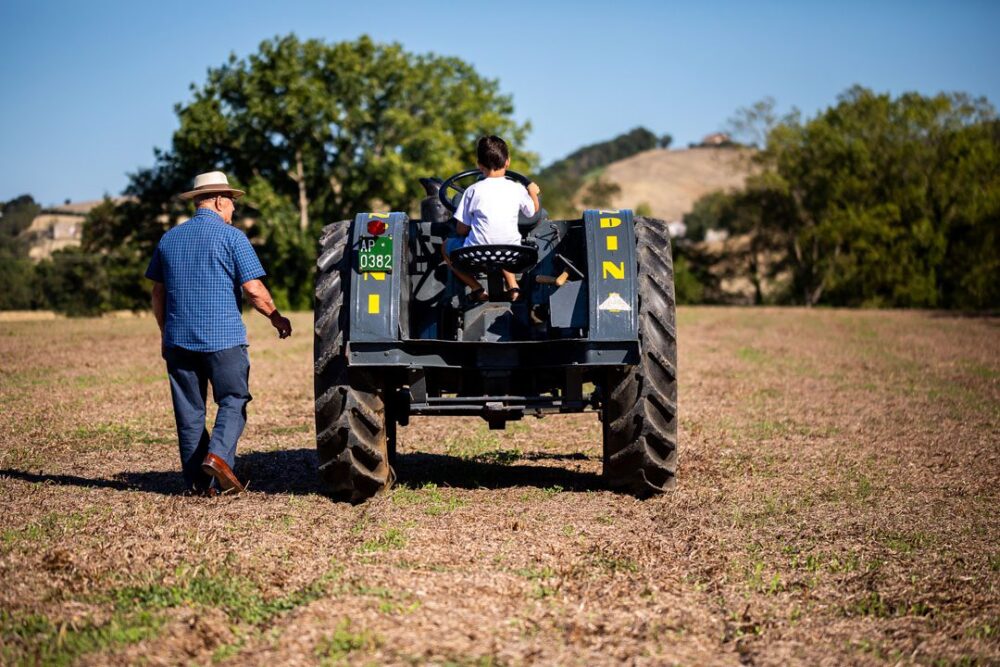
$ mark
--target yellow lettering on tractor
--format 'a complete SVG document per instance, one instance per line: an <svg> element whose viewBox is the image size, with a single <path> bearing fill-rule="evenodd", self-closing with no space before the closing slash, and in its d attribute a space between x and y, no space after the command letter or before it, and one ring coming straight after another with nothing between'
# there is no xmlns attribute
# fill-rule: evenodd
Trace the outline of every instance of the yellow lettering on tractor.
<svg viewBox="0 0 1000 667"><path fill-rule="evenodd" d="M388 213L379 213L371 212L373 213L368 213L369 218L371 218L388 219L390 214Z"/></svg>
<svg viewBox="0 0 1000 667"><path fill-rule="evenodd" d="M618 248L618 239L616 235L608 235L606 238L606 247L608 251L616 251Z"/></svg>
<svg viewBox="0 0 1000 667"><path fill-rule="evenodd" d="M368 314L378 314L380 311L380 298L378 294L369 294L368 299Z"/></svg>
<svg viewBox="0 0 1000 667"><path fill-rule="evenodd" d="M602 266L603 279L608 279L609 274L614 278L620 280L624 280L625 271L624 262L615 263L608 261L603 261Z"/></svg>
<svg viewBox="0 0 1000 667"><path fill-rule="evenodd" d="M611 228L619 226L621 223L621 219L617 217L600 217L600 228Z"/></svg>
<svg viewBox="0 0 1000 667"><path fill-rule="evenodd" d="M620 210L598 210L597 212L602 215L607 214L615 214L615 215L620 213Z"/></svg>

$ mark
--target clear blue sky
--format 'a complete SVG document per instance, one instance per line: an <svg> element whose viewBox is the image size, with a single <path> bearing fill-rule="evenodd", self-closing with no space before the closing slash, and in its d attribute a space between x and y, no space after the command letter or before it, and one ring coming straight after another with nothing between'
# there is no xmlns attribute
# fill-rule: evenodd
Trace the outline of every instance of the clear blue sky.
<svg viewBox="0 0 1000 667"><path fill-rule="evenodd" d="M771 94L783 110L794 105L810 115L834 102L837 95L855 82L888 93L963 91L1000 103L1000 2L695 2L679 3L620 0L609 2L323 2L147 2L0 0L0 201L28 192L45 204L93 198L122 191L130 171L153 163L153 147L166 147L177 125L173 105L190 99L189 84L204 82L206 70L222 63L232 51L241 57L255 51L261 40L289 32L334 41L353 39L365 32L380 41L398 41L411 51L455 55L472 63L480 73L500 80L502 90L513 95L517 117L534 124L528 145L547 163L581 146L642 125L659 134L672 133L678 146L724 127L734 110Z"/></svg>

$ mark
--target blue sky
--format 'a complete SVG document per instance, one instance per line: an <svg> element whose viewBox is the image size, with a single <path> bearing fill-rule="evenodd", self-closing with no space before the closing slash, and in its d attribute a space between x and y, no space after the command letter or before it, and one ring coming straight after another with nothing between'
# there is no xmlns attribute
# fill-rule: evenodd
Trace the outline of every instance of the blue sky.
<svg viewBox="0 0 1000 667"><path fill-rule="evenodd" d="M411 51L455 55L472 63L481 74L500 80L502 90L513 95L518 119L533 122L528 146L548 162L582 146L643 125L659 134L672 133L678 146L724 127L734 110L771 94L783 110L795 105L809 115L834 102L837 95L855 82L888 93L963 91L1000 103L1000 2L645 2L639 0L552 2L238 2L0 1L0 201L28 192L45 204L93 198L122 191L130 171L153 163L153 147L166 147L177 125L173 105L190 99L189 84L204 82L206 70L222 63L232 51L241 57L254 51L261 40L287 33L339 42L367 33L379 41L398 41Z"/></svg>

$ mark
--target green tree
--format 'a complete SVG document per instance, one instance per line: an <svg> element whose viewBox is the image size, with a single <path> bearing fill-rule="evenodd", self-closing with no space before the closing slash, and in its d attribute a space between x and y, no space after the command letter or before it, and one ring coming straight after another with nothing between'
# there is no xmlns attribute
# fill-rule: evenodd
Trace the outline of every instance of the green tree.
<svg viewBox="0 0 1000 667"><path fill-rule="evenodd" d="M951 306L980 307L1000 305L997 224L1000 219L1000 145L998 141L996 112L986 101L958 94L927 97L912 92L895 98L856 86L840 96L838 103L807 122L785 122L773 127L760 160L768 172L769 197L785 200L777 223L787 236L798 292L803 303L925 307Z"/></svg>
<svg viewBox="0 0 1000 667"><path fill-rule="evenodd" d="M193 102L175 107L180 123L169 150L157 152L156 166L133 175L128 191L138 199L125 218L143 217L146 228L161 232L189 210L172 199L198 173L217 168L226 171L231 181L249 189L244 204L247 216L258 221L250 231L269 263L267 269L284 305L307 306L311 297L311 273L319 227L372 208L410 211L422 194L418 177L432 175L444 176L475 164L475 140L486 133L502 135L512 147L512 165L516 170L530 172L537 161L534 155L521 149L530 126L513 121L513 99L500 92L498 81L482 77L463 60L431 54L412 55L397 44L378 44L366 36L354 41L331 44L318 40L300 40L292 35L264 41L257 52L242 60L232 55L225 65L209 70L206 83L193 87Z"/></svg>
<svg viewBox="0 0 1000 667"><path fill-rule="evenodd" d="M6 251L12 255L19 256L27 254L28 244L23 232L27 230L33 220L40 212L41 208L34 200L32 196L26 194L0 204L0 252Z"/></svg>
<svg viewBox="0 0 1000 667"><path fill-rule="evenodd" d="M26 310L42 307L42 298L38 288L34 265L31 260L0 250L0 285L4 285L0 292L0 311L7 310Z"/></svg>
<svg viewBox="0 0 1000 667"><path fill-rule="evenodd" d="M52 253L52 259L41 262L37 267L39 285L45 302L50 308L70 316L90 316L99 315L111 309L111 291L105 264L99 256L88 253L79 248L68 248Z"/></svg>
<svg viewBox="0 0 1000 667"><path fill-rule="evenodd" d="M722 229L733 235L746 236L745 248L729 258L729 263L736 262L741 268L740 273L746 276L754 287L754 302L760 304L764 302L763 283L775 277L784 267L784 262L772 260L782 255L788 244L788 237L782 225L788 216L788 200L772 188L773 175L765 174L748 178L746 189L730 192L720 191L708 194L697 201L691 212L685 215L686 234L687 240L702 241L708 229Z"/></svg>
<svg viewBox="0 0 1000 667"><path fill-rule="evenodd" d="M727 210L730 206L731 197L725 191L716 191L703 196L696 201L691 210L684 215L683 220L685 227L685 238L695 242L699 242L704 240L706 232L711 229L722 229L724 224L724 218L727 214Z"/></svg>
<svg viewBox="0 0 1000 667"><path fill-rule="evenodd" d="M620 194L621 190L620 186L616 183L607 180L600 177L596 177L591 180L584 191L582 199L582 203L588 208L593 208L597 209L608 208L612 207L612 198Z"/></svg>
<svg viewBox="0 0 1000 667"><path fill-rule="evenodd" d="M29 309L39 307L40 295L35 275L34 265L28 258L29 240L25 232L33 220L40 212L41 208L30 195L22 195L0 205L0 283L3 287L0 291L0 310L12 310Z"/></svg>
<svg viewBox="0 0 1000 667"><path fill-rule="evenodd" d="M727 122L728 133L736 142L756 147L764 146L767 142L769 135L776 125L781 121L776 110L776 100L769 96L759 100L748 107L740 107Z"/></svg>
<svg viewBox="0 0 1000 667"><path fill-rule="evenodd" d="M674 265L674 281L676 302L681 305L701 304L704 300L704 286L695 274L687 257L675 252Z"/></svg>

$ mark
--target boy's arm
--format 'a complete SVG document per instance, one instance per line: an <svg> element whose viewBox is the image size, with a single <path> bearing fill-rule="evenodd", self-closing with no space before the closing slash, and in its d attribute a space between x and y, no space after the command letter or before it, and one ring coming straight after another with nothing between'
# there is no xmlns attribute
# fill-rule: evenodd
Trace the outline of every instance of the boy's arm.
<svg viewBox="0 0 1000 667"><path fill-rule="evenodd" d="M539 199L540 189L536 183L532 182L527 185L527 191L531 199L534 209L532 215L536 214L540 209L540 203Z"/></svg>
<svg viewBox="0 0 1000 667"><path fill-rule="evenodd" d="M456 221L456 233L460 236L467 236L472 227L464 221L469 217L467 213L469 204L470 194L473 188L469 187L462 195L453 215Z"/></svg>

